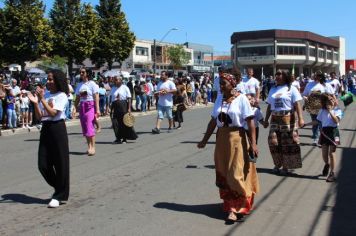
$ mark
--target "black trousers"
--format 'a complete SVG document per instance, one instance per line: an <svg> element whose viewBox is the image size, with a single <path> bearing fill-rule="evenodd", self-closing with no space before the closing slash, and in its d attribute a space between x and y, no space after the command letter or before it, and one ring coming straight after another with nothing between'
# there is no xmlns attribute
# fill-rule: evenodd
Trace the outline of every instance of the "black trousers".
<svg viewBox="0 0 356 236"><path fill-rule="evenodd" d="M40 139L39 149L38 154L38 167L40 172L48 184L53 187L55 191L52 198L60 201L64 201L68 200L69 194L69 156L68 137L65 123L62 119L61 121L48 122L44 122L41 130Z"/></svg>

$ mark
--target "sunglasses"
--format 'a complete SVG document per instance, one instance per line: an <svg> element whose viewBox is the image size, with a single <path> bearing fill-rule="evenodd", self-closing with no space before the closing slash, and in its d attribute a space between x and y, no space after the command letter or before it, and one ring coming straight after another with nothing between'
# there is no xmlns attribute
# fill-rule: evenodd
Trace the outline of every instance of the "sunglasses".
<svg viewBox="0 0 356 236"><path fill-rule="evenodd" d="M279 72L278 72L274 75L279 76L283 73Z"/></svg>

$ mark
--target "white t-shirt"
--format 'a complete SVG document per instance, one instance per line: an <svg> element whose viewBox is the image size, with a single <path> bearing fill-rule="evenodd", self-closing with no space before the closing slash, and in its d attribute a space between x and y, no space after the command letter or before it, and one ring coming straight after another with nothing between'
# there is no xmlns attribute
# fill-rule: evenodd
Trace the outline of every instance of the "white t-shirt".
<svg viewBox="0 0 356 236"><path fill-rule="evenodd" d="M300 82L296 80L292 82L291 86L293 86L297 88L299 92L300 88Z"/></svg>
<svg viewBox="0 0 356 236"><path fill-rule="evenodd" d="M94 101L94 95L98 93L99 88L97 84L95 82L91 81L84 82L82 82L77 85L75 93L78 96L80 96L80 100L81 102L86 101Z"/></svg>
<svg viewBox="0 0 356 236"><path fill-rule="evenodd" d="M341 85L338 79L334 78L336 79L329 80L328 79L327 84L330 84L334 91L334 93L337 97L339 95L339 91L341 87Z"/></svg>
<svg viewBox="0 0 356 236"><path fill-rule="evenodd" d="M272 112L273 111L286 111L293 110L294 104L295 102L303 100L302 99L302 97L298 90L293 86L290 87L290 90L287 85L283 85L281 86L276 86L272 87L270 91L267 99L267 103L270 104Z"/></svg>
<svg viewBox="0 0 356 236"><path fill-rule="evenodd" d="M331 117L328 110L324 109L321 109L318 114L317 117L317 121L318 119L321 123L322 127L336 127L340 124L334 122L334 121ZM341 120L342 116L342 112L340 108L334 108L331 112L337 117Z"/></svg>
<svg viewBox="0 0 356 236"><path fill-rule="evenodd" d="M216 77L215 78L213 84L213 91L217 91L219 96L220 93L221 95L220 84L220 77L218 76Z"/></svg>
<svg viewBox="0 0 356 236"><path fill-rule="evenodd" d="M256 107L252 107L252 108L254 115L254 123L256 128L259 127L259 121L263 120L264 119L263 115L261 111L262 110ZM245 123L244 127L247 131L248 130L247 123Z"/></svg>
<svg viewBox="0 0 356 236"><path fill-rule="evenodd" d="M306 86L303 93L303 96L309 96L312 92L319 91L322 93L334 94L334 91L330 84L326 83L327 84L323 85L318 82L312 81L313 82L309 82Z"/></svg>
<svg viewBox="0 0 356 236"><path fill-rule="evenodd" d="M129 89L126 85L122 84L119 88L115 86L115 87L112 88L111 93L111 102L118 100L119 97L119 100L128 100L126 99L131 98L131 93Z"/></svg>
<svg viewBox="0 0 356 236"><path fill-rule="evenodd" d="M24 97L20 97L21 105L20 103L20 108L26 109L24 108L29 108L29 104L30 102L28 97L26 96Z"/></svg>
<svg viewBox="0 0 356 236"><path fill-rule="evenodd" d="M49 106L54 109L58 111L55 117L51 117L44 108L41 102L40 104L40 108L42 112L42 121L57 121L62 119L66 119L65 109L68 102L68 98L66 94L62 92L60 92L53 94L47 92L44 97Z"/></svg>
<svg viewBox="0 0 356 236"><path fill-rule="evenodd" d="M68 100L73 100L73 95L74 91L72 86L69 84L68 85L69 95L68 96Z"/></svg>
<svg viewBox="0 0 356 236"><path fill-rule="evenodd" d="M237 91L243 94L247 93L245 91L245 86L243 82L241 80L240 83L237 84L235 88Z"/></svg>
<svg viewBox="0 0 356 236"><path fill-rule="evenodd" d="M168 93L164 95L159 95L158 104L162 106L173 106L173 95L172 93ZM168 80L164 81L166 82L159 82L157 86L157 91L164 90L162 89L171 90L176 90L176 86L175 85L172 81Z"/></svg>
<svg viewBox="0 0 356 236"><path fill-rule="evenodd" d="M16 85L16 86L11 89L11 93L12 92L14 97L15 97L21 93L21 91L19 87L19 86Z"/></svg>
<svg viewBox="0 0 356 236"><path fill-rule="evenodd" d="M251 94L256 95L256 92L258 88L259 90L260 83L257 79L253 77L249 78L248 77L244 77L242 80L242 81L244 84L244 89L246 94Z"/></svg>
<svg viewBox="0 0 356 236"><path fill-rule="evenodd" d="M219 127L224 127L224 121L228 122L228 127L245 127L246 123L246 118L254 116L254 113L248 99L244 94L241 94L230 103L223 102L223 95L218 95L218 96L215 102L214 107L211 113L211 116L216 119L217 125ZM222 113L228 114L231 120L227 119L224 119Z"/></svg>

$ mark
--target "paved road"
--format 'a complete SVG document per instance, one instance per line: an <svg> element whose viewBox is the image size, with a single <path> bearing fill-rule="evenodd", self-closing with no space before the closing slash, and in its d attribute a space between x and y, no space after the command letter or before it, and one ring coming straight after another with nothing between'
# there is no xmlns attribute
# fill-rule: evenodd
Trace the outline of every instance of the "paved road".
<svg viewBox="0 0 356 236"><path fill-rule="evenodd" d="M109 128L104 128L97 138L97 156L88 158L85 154L86 146L78 126L69 127L71 172L71 191L69 203L57 209L48 209L46 205L53 190L44 182L37 169L37 150L39 133L30 133L0 138L0 235L241 235L356 235L356 203L356 165L355 134L356 120L352 117L356 109L355 105L349 108L342 123L342 147L337 150L339 172L338 183L330 184L326 183L324 178L318 177L322 169L321 150L309 145L311 130L306 128L301 131L302 141L303 168L296 171L294 176L284 177L271 174L272 163L266 142L267 130L261 129L259 144L261 154L257 164L262 188L256 200L256 210L242 222L231 225L225 225L217 189L214 185L215 176L213 159L214 137L205 150L197 150L196 143L201 139L209 118L209 109L202 109L186 112L183 129L169 133L165 130L159 135L152 135L150 131L155 120L153 115L138 117L136 127L139 137L137 141L126 144L112 145L113 133ZM109 127L109 123L104 123L104 127Z"/></svg>

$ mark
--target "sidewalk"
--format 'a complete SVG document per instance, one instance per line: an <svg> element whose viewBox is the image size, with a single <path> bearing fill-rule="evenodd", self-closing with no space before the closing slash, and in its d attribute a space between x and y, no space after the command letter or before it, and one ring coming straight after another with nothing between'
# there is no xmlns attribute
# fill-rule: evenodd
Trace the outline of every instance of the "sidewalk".
<svg viewBox="0 0 356 236"><path fill-rule="evenodd" d="M32 132L37 132L40 130L35 126L34 126L30 129L16 128L14 132L10 129L5 130L1 130L1 134L0 137L4 137L14 135L27 133ZM146 116L155 114L157 113L156 109L153 110L145 112L132 112L132 114L136 117ZM208 106L202 105L201 104L193 106L188 107L188 108L185 112L192 110L203 108L211 107L214 103L209 103ZM71 120L66 121L66 125L67 127L79 125L81 120L77 119L73 119ZM110 116L99 117L99 121L105 121L110 120Z"/></svg>

